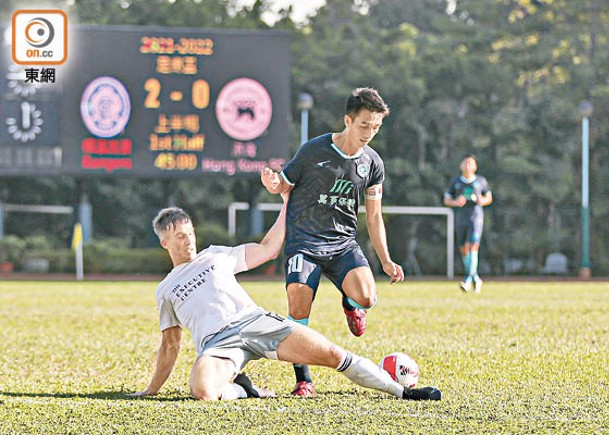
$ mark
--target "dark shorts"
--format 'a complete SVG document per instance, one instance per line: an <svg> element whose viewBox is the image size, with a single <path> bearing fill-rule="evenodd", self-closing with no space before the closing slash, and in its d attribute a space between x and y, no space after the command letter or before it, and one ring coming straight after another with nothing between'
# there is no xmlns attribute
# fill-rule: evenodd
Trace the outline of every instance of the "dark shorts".
<svg viewBox="0 0 609 435"><path fill-rule="evenodd" d="M484 220L483 216L476 216L469 219L457 219L455 226L457 246L462 246L468 243L473 244L480 243L483 229L483 224Z"/></svg>
<svg viewBox="0 0 609 435"><path fill-rule="evenodd" d="M361 249L355 242L347 248L336 254L325 256L315 256L299 252L286 255L285 271L286 277L286 285L293 283L298 283L305 284L313 289L314 295L316 294L322 274L326 276L344 295L342 284L348 272L358 267L370 267L368 262Z"/></svg>

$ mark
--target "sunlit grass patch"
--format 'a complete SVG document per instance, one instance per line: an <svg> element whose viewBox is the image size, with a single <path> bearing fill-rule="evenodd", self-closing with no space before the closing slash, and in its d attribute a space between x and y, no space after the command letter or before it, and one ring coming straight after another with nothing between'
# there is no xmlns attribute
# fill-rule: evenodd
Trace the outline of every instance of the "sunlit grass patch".
<svg viewBox="0 0 609 435"><path fill-rule="evenodd" d="M278 399L207 403L189 399L188 377L195 354L189 333L184 335L183 348L176 369L158 397L133 400L125 394L145 388L151 376L160 337L154 293L155 283L1 282L0 287L0 433L316 433L602 433L609 425L609 372L606 365L609 352L609 283L486 283L482 295L462 294L454 282L419 282L397 285L379 284L380 301L368 316L368 330L362 338L353 337L348 331L336 289L324 282L314 303L310 325L344 347L376 361L391 351L403 351L417 360L421 369L420 384L439 386L445 397L440 403L405 402L378 392L362 389L329 368L312 368L318 396L300 400L289 395L294 383L291 365L272 361L255 361L246 369L256 383L275 389ZM287 305L283 283L243 283L256 301L266 308L285 314Z"/></svg>

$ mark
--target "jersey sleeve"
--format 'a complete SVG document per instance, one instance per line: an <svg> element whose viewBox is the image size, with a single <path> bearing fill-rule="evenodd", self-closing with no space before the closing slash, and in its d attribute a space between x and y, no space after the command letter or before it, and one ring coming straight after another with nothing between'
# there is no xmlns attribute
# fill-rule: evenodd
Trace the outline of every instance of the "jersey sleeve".
<svg viewBox="0 0 609 435"><path fill-rule="evenodd" d="M451 178L447 187L444 194L444 198L451 199L455 199L456 194L455 187L455 178Z"/></svg>
<svg viewBox="0 0 609 435"><path fill-rule="evenodd" d="M372 169L370 179L368 184L366 187L374 186L377 185L381 185L384 181L385 175L384 162L378 157L373 160L374 164L372 165Z"/></svg>
<svg viewBox="0 0 609 435"><path fill-rule="evenodd" d="M308 156L310 153L309 149L310 147L308 143L306 143L299 149L294 157L287 163L286 167L282 170L281 175L286 182L291 185L297 184L300 179L305 171L307 161L309 161Z"/></svg>
<svg viewBox="0 0 609 435"><path fill-rule="evenodd" d="M491 190L487 181L485 177L480 177L481 189L481 193L482 195L486 195L491 192Z"/></svg>
<svg viewBox="0 0 609 435"><path fill-rule="evenodd" d="M246 259L246 249L245 245L240 245L235 247L217 246L211 246L207 249L211 251L216 255L224 256L222 262L235 274L248 270Z"/></svg>
<svg viewBox="0 0 609 435"><path fill-rule="evenodd" d="M162 296L159 296L157 303L160 314L160 328L161 332L172 327L177 326L181 326L179 321L176 315L172 304L167 299Z"/></svg>

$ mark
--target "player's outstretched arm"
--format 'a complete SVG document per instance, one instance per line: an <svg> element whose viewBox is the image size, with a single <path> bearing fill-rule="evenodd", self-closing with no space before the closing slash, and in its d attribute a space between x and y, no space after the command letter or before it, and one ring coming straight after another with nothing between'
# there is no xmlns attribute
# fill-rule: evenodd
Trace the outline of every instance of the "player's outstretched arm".
<svg viewBox="0 0 609 435"><path fill-rule="evenodd" d="M248 269L252 269L266 262L276 258L279 254L285 238L286 222L286 211L289 195L289 191L281 193L284 203L279 215L271 228L260 243L252 243L246 244L245 258Z"/></svg>
<svg viewBox="0 0 609 435"><path fill-rule="evenodd" d="M177 326L163 330L161 343L158 351L156 367L152 378L146 390L135 393L132 396L138 397L156 395L171 374L179 353L181 340L181 328Z"/></svg>

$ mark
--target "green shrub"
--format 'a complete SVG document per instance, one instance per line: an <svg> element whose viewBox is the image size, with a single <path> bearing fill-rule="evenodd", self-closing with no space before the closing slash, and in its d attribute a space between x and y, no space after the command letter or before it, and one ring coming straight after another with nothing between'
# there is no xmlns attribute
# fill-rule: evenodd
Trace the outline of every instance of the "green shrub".
<svg viewBox="0 0 609 435"><path fill-rule="evenodd" d="M75 272L75 259L74 252L66 248L62 249L44 249L28 251L23 257L23 265L28 260L34 258L43 258L49 260L49 273L60 273Z"/></svg>
<svg viewBox="0 0 609 435"><path fill-rule="evenodd" d="M10 235L4 237L0 239L0 262L10 262L16 264L20 262L25 248L25 242L21 239L14 235Z"/></svg>
<svg viewBox="0 0 609 435"><path fill-rule="evenodd" d="M171 261L167 253L162 248L144 249L117 249L109 251L95 253L85 247L84 254L84 267L85 273L114 273L118 274L123 273L166 274L172 267Z"/></svg>
<svg viewBox="0 0 609 435"><path fill-rule="evenodd" d="M173 267L168 255L162 248L146 249L131 249L123 248L111 250L107 249L100 249L86 245L83 254L84 270L85 274L165 274ZM23 261L32 258L44 258L49 260L49 273L75 273L75 254L73 250L65 248L63 249L37 250L29 252L23 256Z"/></svg>
<svg viewBox="0 0 609 435"><path fill-rule="evenodd" d="M54 248L56 244L52 242L50 238L42 235L34 235L36 236L31 236L21 239L24 243L24 253L26 254L32 250L50 250Z"/></svg>

